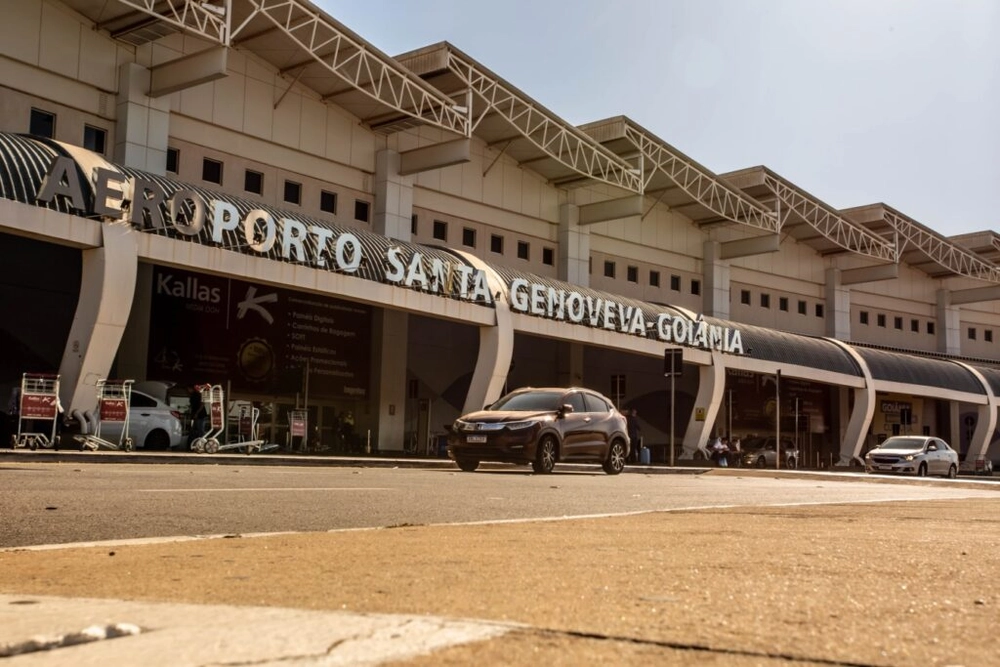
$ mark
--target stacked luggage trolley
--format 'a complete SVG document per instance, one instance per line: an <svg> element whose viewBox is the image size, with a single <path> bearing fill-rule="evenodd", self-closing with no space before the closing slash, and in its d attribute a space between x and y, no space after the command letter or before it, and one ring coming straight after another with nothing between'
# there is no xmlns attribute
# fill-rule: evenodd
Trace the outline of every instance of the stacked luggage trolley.
<svg viewBox="0 0 1000 667"><path fill-rule="evenodd" d="M225 425L225 404L224 391L221 385L203 384L197 386L196 390L201 394L203 408L207 413L208 422L206 431L195 438L191 443L191 449L198 453L217 453L222 447L217 437L223 432Z"/></svg>
<svg viewBox="0 0 1000 667"><path fill-rule="evenodd" d="M80 443L81 447L95 451L100 449L131 452L134 448L133 440L129 434L131 395L133 380L118 380L102 379L97 382L97 418L93 433L74 436L74 440ZM101 431L102 425L114 422L122 425L117 441L109 440L102 436Z"/></svg>
<svg viewBox="0 0 1000 667"><path fill-rule="evenodd" d="M59 400L59 375L24 373L22 379L17 402L18 418L18 429L12 440L13 447L35 450L39 447L52 448L56 447L56 435L59 416L63 409ZM43 426L44 430L39 429L39 423L51 422L51 426Z"/></svg>

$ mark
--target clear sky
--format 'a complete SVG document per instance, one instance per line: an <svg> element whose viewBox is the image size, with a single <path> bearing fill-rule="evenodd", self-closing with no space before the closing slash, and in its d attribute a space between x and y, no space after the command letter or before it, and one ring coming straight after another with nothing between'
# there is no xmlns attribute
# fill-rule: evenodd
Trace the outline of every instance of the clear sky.
<svg viewBox="0 0 1000 667"><path fill-rule="evenodd" d="M944 235L991 229L1000 231L1000 0L493 0L314 0L319 6L383 52L393 55L446 40L573 125L624 114L717 174L763 164L837 209L882 201Z"/></svg>

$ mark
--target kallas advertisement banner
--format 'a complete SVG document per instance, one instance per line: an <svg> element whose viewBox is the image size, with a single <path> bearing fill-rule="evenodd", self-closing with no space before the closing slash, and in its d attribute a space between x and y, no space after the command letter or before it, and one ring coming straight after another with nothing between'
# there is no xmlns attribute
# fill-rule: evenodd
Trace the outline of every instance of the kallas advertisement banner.
<svg viewBox="0 0 1000 667"><path fill-rule="evenodd" d="M359 304L239 280L155 266L153 276L148 362L148 376L191 386L202 383L230 385L231 391L265 395L290 394L305 390L305 375L307 368L309 396L335 398L366 398L369 391L371 329L371 308Z"/></svg>

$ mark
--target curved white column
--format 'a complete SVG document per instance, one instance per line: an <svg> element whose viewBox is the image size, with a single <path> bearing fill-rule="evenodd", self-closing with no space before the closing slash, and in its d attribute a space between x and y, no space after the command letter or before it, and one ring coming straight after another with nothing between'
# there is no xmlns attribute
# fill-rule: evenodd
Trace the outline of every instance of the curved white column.
<svg viewBox="0 0 1000 667"><path fill-rule="evenodd" d="M986 378L974 368L960 361L953 361L975 376L984 388L987 400L986 404L977 406L978 417L975 430L972 436L966 456L966 461L974 461L985 457L998 421L998 399L993 393L990 385Z"/></svg>
<svg viewBox="0 0 1000 667"><path fill-rule="evenodd" d="M712 426L715 422L723 402L725 386L725 375L726 367L721 352L715 351L711 352L712 364L699 366L699 386L694 405L687 428L683 438L683 451L680 458L688 459L693 457L699 446L707 442ZM705 408L705 419L700 421L696 419L698 408Z"/></svg>
<svg viewBox="0 0 1000 667"><path fill-rule="evenodd" d="M95 409L97 403L96 388L98 380L107 378L121 341L133 302L138 267L137 234L127 226L119 224L102 224L102 247L82 251L83 259L80 295L69 337L59 370L61 376L60 399L67 413L75 409L82 412Z"/></svg>
<svg viewBox="0 0 1000 667"><path fill-rule="evenodd" d="M874 382L870 370L862 357L850 346L836 339L828 338L825 339L839 346L855 360L861 370L865 380L865 387L854 389L854 405L840 450L839 465L848 465L854 460L861 461L860 455L865 441L865 437L873 421L876 402L876 392Z"/></svg>

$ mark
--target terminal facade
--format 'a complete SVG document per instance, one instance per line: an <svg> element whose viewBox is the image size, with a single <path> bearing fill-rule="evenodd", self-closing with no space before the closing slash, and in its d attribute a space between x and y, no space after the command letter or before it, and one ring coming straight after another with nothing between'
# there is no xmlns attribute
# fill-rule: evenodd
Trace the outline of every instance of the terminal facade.
<svg viewBox="0 0 1000 667"><path fill-rule="evenodd" d="M6 396L25 372L60 373L62 403L68 412L94 410L98 380L109 377L226 386L228 397L262 406L266 439L287 443L289 409L308 408L311 444L321 449L432 453L447 423L519 386L581 385L601 391L622 408L637 408L645 442L665 461L669 442L682 460L715 434L776 436L799 445L805 465L851 464L882 438L906 432L941 436L969 459L1000 459L996 414L1000 392L1000 239L990 230L948 238L883 202L839 210L763 165L716 175L626 116L572 126L448 42L391 57L307 2L288 2L281 13L246 0L213 3L167 0L163 3L24 0L0 26L0 297L7 315L0 327L0 390ZM356 441L346 444L339 433L348 419ZM675 349L684 362L668 377Z"/></svg>

